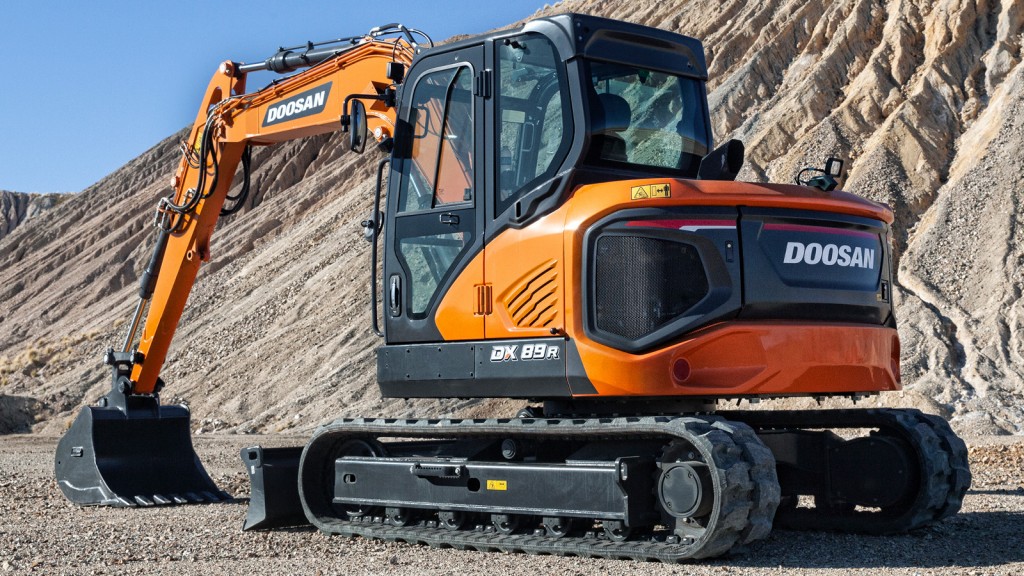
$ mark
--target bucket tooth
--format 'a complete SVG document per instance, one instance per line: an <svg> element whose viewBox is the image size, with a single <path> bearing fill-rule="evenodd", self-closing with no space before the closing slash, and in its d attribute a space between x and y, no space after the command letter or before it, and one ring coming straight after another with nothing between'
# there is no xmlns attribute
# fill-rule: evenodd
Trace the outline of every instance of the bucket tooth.
<svg viewBox="0 0 1024 576"><path fill-rule="evenodd" d="M299 460L303 451L303 447L266 448L256 446L242 449L240 455L250 479L251 493L247 515L242 530L263 529L288 526L305 525L309 523L299 498L298 487L298 472Z"/></svg>
<svg viewBox="0 0 1024 576"><path fill-rule="evenodd" d="M201 501L200 493L229 496L219 490L204 469L192 446L189 411L183 406L161 406L155 396L133 396L122 406L101 407L91 406L83 409L58 444L55 460L55 475L60 489L69 500L80 505L101 505L125 507L148 506ZM223 498L209 498L215 503Z"/></svg>

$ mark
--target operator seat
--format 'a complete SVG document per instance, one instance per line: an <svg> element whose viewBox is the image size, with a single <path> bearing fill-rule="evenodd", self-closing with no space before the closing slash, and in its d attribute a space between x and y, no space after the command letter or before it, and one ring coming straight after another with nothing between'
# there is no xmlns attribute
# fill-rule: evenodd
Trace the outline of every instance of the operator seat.
<svg viewBox="0 0 1024 576"><path fill-rule="evenodd" d="M627 101L620 96L609 93L601 93L592 98L592 112L591 145L588 159L593 162L607 161L622 162L628 162L626 143L624 139L619 133L628 128L631 121L631 109Z"/></svg>

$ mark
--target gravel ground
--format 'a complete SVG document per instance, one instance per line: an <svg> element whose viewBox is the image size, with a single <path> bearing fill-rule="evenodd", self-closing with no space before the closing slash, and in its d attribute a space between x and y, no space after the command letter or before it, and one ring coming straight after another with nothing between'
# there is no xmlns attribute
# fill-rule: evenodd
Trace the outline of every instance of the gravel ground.
<svg viewBox="0 0 1024 576"><path fill-rule="evenodd" d="M326 536L310 529L242 533L240 528L247 510L244 500L238 503L136 510L76 507L64 500L51 476L55 437L33 435L0 435L0 573L37 574L317 574L507 574L511 575L574 574L656 575L661 574L739 575L754 574L1024 574L1024 437L981 437L969 440L974 481L961 514L937 526L896 537L879 537L778 531L739 554L715 561L682 565L447 550ZM248 495L248 482L238 459L239 448L250 445L301 445L305 438L220 435L198 435L195 445L207 468L219 485L241 499Z"/></svg>

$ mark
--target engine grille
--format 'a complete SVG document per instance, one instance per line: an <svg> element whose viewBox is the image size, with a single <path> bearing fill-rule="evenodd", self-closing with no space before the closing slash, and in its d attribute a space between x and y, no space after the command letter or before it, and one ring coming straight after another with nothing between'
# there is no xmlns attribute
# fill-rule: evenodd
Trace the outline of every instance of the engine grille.
<svg viewBox="0 0 1024 576"><path fill-rule="evenodd" d="M685 243L640 236L608 235L598 238L595 262L595 317L597 329L630 340L641 338L683 314L707 295L709 288L708 279L698 251L694 246Z"/></svg>

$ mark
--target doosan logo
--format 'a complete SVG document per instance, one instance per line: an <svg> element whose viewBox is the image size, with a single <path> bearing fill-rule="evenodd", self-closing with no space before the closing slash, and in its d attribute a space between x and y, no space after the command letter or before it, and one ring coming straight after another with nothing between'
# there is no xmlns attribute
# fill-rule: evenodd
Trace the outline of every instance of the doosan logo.
<svg viewBox="0 0 1024 576"><path fill-rule="evenodd" d="M331 86L331 82L297 95L268 108L262 126L266 126L318 113L324 110Z"/></svg>
<svg viewBox="0 0 1024 576"><path fill-rule="evenodd" d="M813 243L805 244L798 242L788 242L783 262L787 264L801 263L811 265L816 265L852 267L873 269L875 261L875 250L871 248L854 247L847 245L825 244Z"/></svg>

